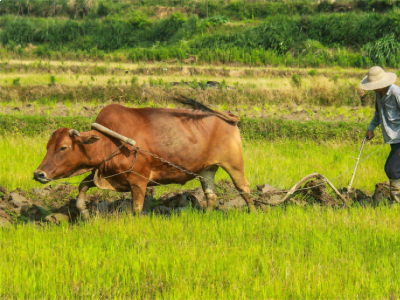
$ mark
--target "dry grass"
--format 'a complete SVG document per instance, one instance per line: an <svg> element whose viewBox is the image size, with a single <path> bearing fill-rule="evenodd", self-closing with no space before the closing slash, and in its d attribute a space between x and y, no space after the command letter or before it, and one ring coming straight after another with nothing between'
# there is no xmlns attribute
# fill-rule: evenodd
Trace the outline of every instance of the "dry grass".
<svg viewBox="0 0 400 300"><path fill-rule="evenodd" d="M225 77L209 76L205 75L201 76L179 75L154 76L146 75L137 75L138 84L144 84L153 81L157 84L160 82L164 83L179 82L183 81L188 82L196 81L199 82L215 81L220 82L224 80L226 84L233 87L238 84L245 87L256 88L262 90L293 90L292 79L284 77ZM76 75L67 73L54 74L57 83L71 86L90 85L100 85L115 84L125 86L131 84L132 75L119 76L117 75ZM51 75L43 74L25 74L14 73L10 74L0 74L0 85L12 85L15 79L20 78L19 84L23 86L28 85L36 85L49 84ZM302 79L302 88L308 88L315 87L330 90L337 88L337 85L348 83L348 84L355 85L360 82L358 78L346 79L338 79L335 83L324 76L316 76Z"/></svg>
<svg viewBox="0 0 400 300"><path fill-rule="evenodd" d="M176 63L172 64L165 62L146 62L132 63L112 62L100 61L96 62L88 61L83 62L79 61L71 61L67 60L63 61L53 60L44 60L41 62L53 66L68 66L93 67L95 66L113 68L120 68L130 70L141 68L153 68L176 67L193 67L203 69L215 69L238 70L246 70L250 69L255 70L280 70L303 71L308 71L314 68L278 67L264 67L256 66L252 67L244 66L215 65L203 64L194 64L186 65L182 63ZM352 74L357 73L365 76L368 71L364 69L354 68L348 68L344 69L339 67L333 67L331 68L319 68L315 70L320 73L330 73L339 75ZM38 60L21 60L11 59L6 61L10 64L21 64L28 65L38 63ZM397 72L397 69L393 69L387 68L386 71Z"/></svg>

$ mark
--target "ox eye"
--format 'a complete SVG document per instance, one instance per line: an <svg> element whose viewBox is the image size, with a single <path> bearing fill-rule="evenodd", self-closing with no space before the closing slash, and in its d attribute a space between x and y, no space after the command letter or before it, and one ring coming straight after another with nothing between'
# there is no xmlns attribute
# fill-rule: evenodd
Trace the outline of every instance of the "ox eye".
<svg viewBox="0 0 400 300"><path fill-rule="evenodd" d="M63 151L67 149L67 147L62 147L61 146L60 151Z"/></svg>

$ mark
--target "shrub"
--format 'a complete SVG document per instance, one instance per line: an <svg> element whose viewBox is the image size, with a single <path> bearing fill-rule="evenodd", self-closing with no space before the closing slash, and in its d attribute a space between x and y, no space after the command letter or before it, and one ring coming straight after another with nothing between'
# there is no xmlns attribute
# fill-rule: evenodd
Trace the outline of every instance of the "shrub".
<svg viewBox="0 0 400 300"><path fill-rule="evenodd" d="M20 77L18 77L14 79L13 80L12 84L15 86L20 86L21 85L20 82Z"/></svg>
<svg viewBox="0 0 400 300"><path fill-rule="evenodd" d="M130 85L138 85L138 77L137 76L133 76L131 79L130 83L132 84Z"/></svg>
<svg viewBox="0 0 400 300"><path fill-rule="evenodd" d="M302 83L302 79L301 76L295 73L292 76L291 83L294 87L299 88L301 88Z"/></svg>
<svg viewBox="0 0 400 300"><path fill-rule="evenodd" d="M50 85L54 85L56 82L56 77L53 75L51 75L50 78Z"/></svg>
<svg viewBox="0 0 400 300"><path fill-rule="evenodd" d="M312 76L316 76L317 75L317 71L314 69L313 69L309 71L308 74L308 75Z"/></svg>
<svg viewBox="0 0 400 300"><path fill-rule="evenodd" d="M385 36L373 43L366 44L365 49L369 58L374 62L382 63L383 61L388 63L393 60L395 61L395 58L399 52L400 44L397 40L394 34L392 34Z"/></svg>

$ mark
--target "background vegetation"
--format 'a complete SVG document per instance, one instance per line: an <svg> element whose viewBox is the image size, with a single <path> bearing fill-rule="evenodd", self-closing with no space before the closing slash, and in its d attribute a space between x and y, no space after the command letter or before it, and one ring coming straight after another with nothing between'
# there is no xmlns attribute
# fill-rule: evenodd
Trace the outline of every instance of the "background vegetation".
<svg viewBox="0 0 400 300"><path fill-rule="evenodd" d="M128 1L62 0L58 2L36 1L21 0L16 2L2 2L0 10L0 39L3 46L0 55L9 55L22 58L33 57L69 59L76 55L96 60L110 59L122 61L150 61L187 60L194 54L199 62L216 63L237 63L255 65L309 66L313 67L334 66L367 68L373 64L385 66L398 67L400 63L399 43L400 27L399 1L359 1L342 3L295 1L289 2L203 1ZM176 5L169 8L158 5Z"/></svg>

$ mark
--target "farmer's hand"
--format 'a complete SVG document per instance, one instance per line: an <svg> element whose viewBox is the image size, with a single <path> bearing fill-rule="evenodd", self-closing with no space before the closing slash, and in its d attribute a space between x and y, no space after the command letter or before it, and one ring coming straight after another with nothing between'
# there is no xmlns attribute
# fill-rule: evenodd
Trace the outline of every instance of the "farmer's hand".
<svg viewBox="0 0 400 300"><path fill-rule="evenodd" d="M374 132L370 130L368 130L366 134L367 140L370 140L374 138Z"/></svg>

